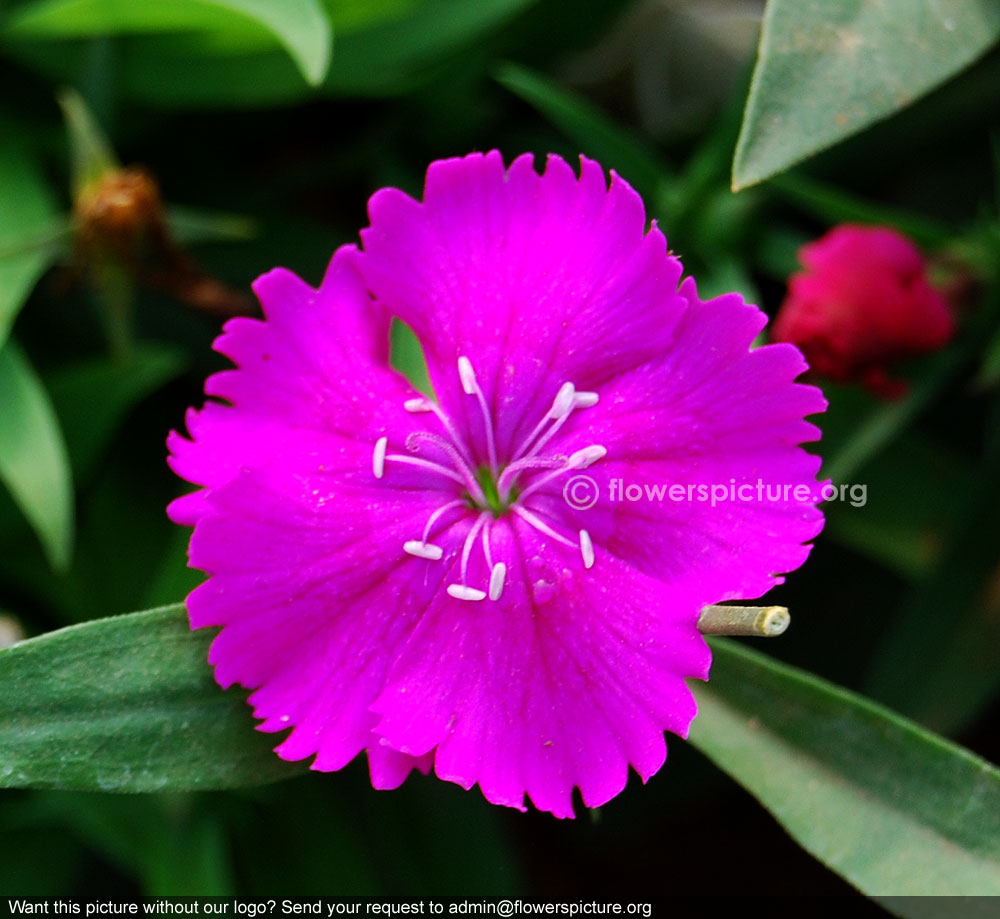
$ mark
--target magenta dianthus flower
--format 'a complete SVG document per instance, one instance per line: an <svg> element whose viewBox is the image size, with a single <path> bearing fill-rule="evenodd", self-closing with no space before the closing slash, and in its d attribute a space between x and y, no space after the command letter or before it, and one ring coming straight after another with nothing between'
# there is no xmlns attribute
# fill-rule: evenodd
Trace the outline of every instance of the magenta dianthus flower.
<svg viewBox="0 0 1000 919"><path fill-rule="evenodd" d="M170 434L174 471L203 488L172 503L171 518L193 528L190 563L211 576L187 600L192 627L222 627L209 652L220 685L243 684L264 731L291 730L276 751L290 761L313 756L312 769L337 771L366 750L374 787L395 788L414 767L469 788L477 783L488 801L523 809L526 794L539 809L571 817L574 787L588 807L603 804L624 789L630 764L645 781L664 764L666 730L685 736L697 709L685 679L707 679L711 655L696 625L701 607L726 599L758 597L803 561L823 519L815 504L768 498L720 504L663 498L664 485L767 482L815 487L819 460L797 446L819 434L803 417L826 407L818 389L792 382L806 368L800 353L787 343L750 349L766 317L734 293L703 302L655 225L647 231L642 201L624 181L583 158L579 178L561 158L550 156L543 176L524 155L507 167L496 152L431 164L422 203L392 188L373 195L361 245L338 249L318 290L279 268L254 283L266 319L231 319L215 346L237 366L208 378L206 406L186 416L191 440ZM414 329L425 350L436 399L423 396L388 365L389 322L394 315ZM622 500L623 486L638 486L644 500Z"/></svg>

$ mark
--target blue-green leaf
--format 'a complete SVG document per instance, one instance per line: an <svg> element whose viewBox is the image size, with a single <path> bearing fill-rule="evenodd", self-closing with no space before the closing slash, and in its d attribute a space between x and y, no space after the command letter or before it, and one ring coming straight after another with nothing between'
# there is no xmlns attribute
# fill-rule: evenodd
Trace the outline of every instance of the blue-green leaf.
<svg viewBox="0 0 1000 919"><path fill-rule="evenodd" d="M615 168L654 208L668 192L670 177L666 167L650 147L604 115L583 99L553 84L542 76L516 64L503 64L496 73L497 82L534 107L577 144L582 152L599 160L604 168Z"/></svg>
<svg viewBox="0 0 1000 919"><path fill-rule="evenodd" d="M20 147L10 126L0 122L0 348L6 340L17 314L41 275L50 263L54 252L54 243L65 236L68 231L67 223L58 219L54 198L38 166Z"/></svg>
<svg viewBox="0 0 1000 919"><path fill-rule="evenodd" d="M958 72L985 52L1000 37L1000 5L993 0L936 0L932 3L909 0L881 0L877 3L863 3L856 0L769 0L765 10L758 58L733 167L734 191L758 183L906 106Z"/></svg>
<svg viewBox="0 0 1000 919"><path fill-rule="evenodd" d="M227 788L258 784L297 774L302 767L282 761L271 751L280 738L254 732L254 721L243 692L223 692L213 680L206 653L213 636L205 631L191 632L181 604L73 626L0 650L0 695L5 701L0 716L0 787L38 787L125 792Z"/></svg>
<svg viewBox="0 0 1000 919"><path fill-rule="evenodd" d="M690 741L755 796L804 848L869 896L1000 895L1000 769L864 698L736 644L713 640L714 660L711 682L696 689L700 713L691 730ZM892 906L903 916L922 916L919 902L899 901Z"/></svg>
<svg viewBox="0 0 1000 919"><path fill-rule="evenodd" d="M62 571L69 566L73 542L73 494L69 462L61 430L45 389L22 352L12 340L0 350L0 477L38 536L53 567Z"/></svg>
<svg viewBox="0 0 1000 919"><path fill-rule="evenodd" d="M8 24L7 31L12 37L53 39L127 33L205 32L230 40L234 49L251 50L266 47L269 41L277 41L295 62L305 79L312 85L321 83L329 67L332 48L332 29L326 10L318 0L283 0L279 3L268 0L172 0L168 3L108 3L103 0L40 0L17 11Z"/></svg>

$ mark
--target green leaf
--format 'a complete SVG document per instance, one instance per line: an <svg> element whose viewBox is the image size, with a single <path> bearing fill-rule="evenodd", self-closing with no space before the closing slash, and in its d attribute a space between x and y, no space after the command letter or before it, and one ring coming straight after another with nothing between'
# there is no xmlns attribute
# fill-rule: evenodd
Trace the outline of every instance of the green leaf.
<svg viewBox="0 0 1000 919"><path fill-rule="evenodd" d="M889 444L866 464L863 472L854 482L836 482L855 491L845 490L845 500L832 501L825 506L827 518L824 534L880 562L908 579L921 579L942 554L950 521L954 518L956 508L982 485L975 475L975 466L960 453L911 431ZM941 483L939 488L927 489L927 482ZM921 500L913 500L919 493Z"/></svg>
<svg viewBox="0 0 1000 919"><path fill-rule="evenodd" d="M179 373L185 367L186 357L179 349L158 345L138 345L129 362L122 364L105 357L92 358L61 368L47 379L53 404L60 419L74 473L79 480L86 479L94 470L129 411Z"/></svg>
<svg viewBox="0 0 1000 919"><path fill-rule="evenodd" d="M850 433L832 452L831 457L824 465L824 474L838 483L849 483L862 468L905 431L941 394L944 389L952 381L969 357L972 336L966 335L963 341L954 343L948 348L924 360L921 373L904 397L889 403L868 399L873 405L860 420L855 413L850 425ZM833 425L841 426L846 419L844 411L832 400L826 421ZM865 397L863 393L856 399L844 399L845 410Z"/></svg>
<svg viewBox="0 0 1000 919"><path fill-rule="evenodd" d="M433 387L430 380L426 360L422 346L410 327L395 318L391 326L391 363L394 368L404 375L413 387L428 396L434 397Z"/></svg>
<svg viewBox="0 0 1000 919"><path fill-rule="evenodd" d="M402 6L391 19L353 30L338 40L337 52L325 85L341 93L376 93L393 92L407 87L414 72L439 63L448 54L484 36L533 4L536 0L421 0L408 6Z"/></svg>
<svg viewBox="0 0 1000 919"><path fill-rule="evenodd" d="M900 608L887 625L864 688L873 696L938 731L953 733L970 725L990 704L1000 683L1000 670L996 663L996 650L1000 643L1000 601L994 585L1000 565L1000 544L996 539L996 521L1000 513L1000 480L996 477L997 455L985 455L980 470L968 470L960 483L934 477L922 480L942 483L941 495L951 502L951 532L937 565L925 566ZM909 495L921 493L915 483Z"/></svg>
<svg viewBox="0 0 1000 919"><path fill-rule="evenodd" d="M915 3L911 0L883 0L877 3L860 3L855 0L769 0L765 10L757 62L733 166L734 191L760 182L910 104L978 58L1000 37L1000 6L993 0L937 0L933 3Z"/></svg>
<svg viewBox="0 0 1000 919"><path fill-rule="evenodd" d="M183 245L187 245L217 241L244 241L252 239L259 234L258 224L252 219L243 215L170 205L166 209L166 220L172 239Z"/></svg>
<svg viewBox="0 0 1000 919"><path fill-rule="evenodd" d="M78 195L85 189L119 167L118 159L108 138L84 99L76 90L69 88L60 92L57 97L64 116L69 142L74 195Z"/></svg>
<svg viewBox="0 0 1000 919"><path fill-rule="evenodd" d="M319 0L283 0L279 4L269 0L172 0L168 3L109 3L104 0L41 0L16 12L8 23L7 32L11 37L56 39L114 34L201 31L214 35L231 36L237 49L255 49L262 46L261 32L266 31L287 51L309 84L318 85L326 75L331 60L332 32L329 17Z"/></svg>
<svg viewBox="0 0 1000 919"><path fill-rule="evenodd" d="M6 340L17 314L40 277L51 261L54 252L53 243L64 235L65 224L58 222L56 204L39 168L17 144L15 131L8 124L0 123L0 348Z"/></svg>
<svg viewBox="0 0 1000 919"><path fill-rule="evenodd" d="M410 91L416 81L426 81L428 74L448 64L448 58L485 37L536 0L391 0L373 5L365 0L325 0L336 36L336 51L321 87L325 93L376 96ZM131 34L121 41L120 67L116 87L125 97L158 106L247 107L287 104L307 97L307 88L288 55L276 47L274 38L267 30L248 19L238 31L230 24L227 31ZM50 42L8 43L8 53L55 80L74 81L85 61L85 46L67 43L54 49Z"/></svg>
<svg viewBox="0 0 1000 919"><path fill-rule="evenodd" d="M37 787L125 792L232 788L263 783L297 774L301 767L281 761L272 751L280 737L257 733L243 691L222 691L214 682L206 657L212 634L190 630L181 604L94 621L42 635L0 651L0 684L4 705L0 720L0 787Z"/></svg>
<svg viewBox="0 0 1000 919"><path fill-rule="evenodd" d="M827 224L850 223L880 224L892 227L908 235L921 246L935 248L951 242L958 233L954 228L923 216L869 201L861 197L850 194L842 189L799 174L792 173L775 178L768 187L819 220Z"/></svg>
<svg viewBox="0 0 1000 919"><path fill-rule="evenodd" d="M961 748L848 691L731 642L715 640L711 682L696 689L700 713L691 730L690 741L759 800L801 845L863 892L871 896L976 895L1000 894L1000 770ZM920 916L919 903L902 901L893 906L902 915Z"/></svg>
<svg viewBox="0 0 1000 919"><path fill-rule="evenodd" d="M68 567L73 543L73 495L69 462L58 422L45 390L26 358L13 341L8 341L0 353L0 477L38 536L51 565L59 571Z"/></svg>
<svg viewBox="0 0 1000 919"><path fill-rule="evenodd" d="M652 207L668 193L668 171L654 151L578 96L556 86L541 76L519 65L505 63L496 70L495 78L500 84L535 108L579 146L582 152L597 159L606 169L613 168L632 185Z"/></svg>

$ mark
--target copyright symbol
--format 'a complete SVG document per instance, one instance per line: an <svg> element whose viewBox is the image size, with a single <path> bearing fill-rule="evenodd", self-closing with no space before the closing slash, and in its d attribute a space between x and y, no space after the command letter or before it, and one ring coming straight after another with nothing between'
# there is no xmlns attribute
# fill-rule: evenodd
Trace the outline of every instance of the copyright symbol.
<svg viewBox="0 0 1000 919"><path fill-rule="evenodd" d="M592 508L597 502L599 495L598 485L592 478L586 475L578 474L570 478L565 484L563 490L563 498L569 506L576 510L586 510Z"/></svg>
<svg viewBox="0 0 1000 919"><path fill-rule="evenodd" d="M503 917L509 917L513 915L513 903L507 899L503 899L497 905L497 914Z"/></svg>

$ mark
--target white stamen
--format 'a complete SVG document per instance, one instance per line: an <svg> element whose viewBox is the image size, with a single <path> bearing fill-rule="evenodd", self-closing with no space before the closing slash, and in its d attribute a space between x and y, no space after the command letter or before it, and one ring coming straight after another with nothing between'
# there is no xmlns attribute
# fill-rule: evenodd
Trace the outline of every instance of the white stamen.
<svg viewBox="0 0 1000 919"><path fill-rule="evenodd" d="M491 573L489 585L489 596L490 600L495 601L499 599L502 594L506 575L506 567L505 563L501 562L493 566Z"/></svg>
<svg viewBox="0 0 1000 919"><path fill-rule="evenodd" d="M571 469L586 468L604 457L607 453L606 448L600 445L592 445L579 450L570 455L567 461L567 468Z"/></svg>
<svg viewBox="0 0 1000 919"><path fill-rule="evenodd" d="M492 558L490 538L491 522L488 518L482 530L482 545L485 559L488 567L492 569L494 565Z"/></svg>
<svg viewBox="0 0 1000 919"><path fill-rule="evenodd" d="M478 384L474 370L468 357L461 355L458 359L458 370L464 392L468 395L475 395L480 405L484 421L489 463L491 469L496 472L498 468L497 455L491 414L484 393Z"/></svg>
<svg viewBox="0 0 1000 919"><path fill-rule="evenodd" d="M381 478L383 474L385 461L392 461L424 468L445 476L457 482L461 485L469 485L467 479L452 469L432 461L400 454L385 454L385 437L376 444L376 451L373 460L373 467L377 478ZM380 456L379 452L379 444L382 448Z"/></svg>
<svg viewBox="0 0 1000 919"><path fill-rule="evenodd" d="M488 512L482 512L473 524L468 533L464 545L461 560L461 577L463 582L467 581L467 573L468 563L476 536L490 518Z"/></svg>
<svg viewBox="0 0 1000 919"><path fill-rule="evenodd" d="M428 400L429 410L434 413L441 422L455 448L470 468L474 465L468 452L464 444L463 438L459 436L448 417L435 402Z"/></svg>
<svg viewBox="0 0 1000 919"><path fill-rule="evenodd" d="M526 469L558 469L562 471L565 467L565 461L554 457L534 457L515 461L504 469L497 481L497 488L500 494L505 494L508 487L519 473Z"/></svg>
<svg viewBox="0 0 1000 919"><path fill-rule="evenodd" d="M579 532L579 541L580 549L585 569L590 569L594 565L595 559L595 554L591 538L587 530L581 529Z"/></svg>
<svg viewBox="0 0 1000 919"><path fill-rule="evenodd" d="M575 392L574 401L575 406L579 408L586 408L591 407L597 404L599 400L598 392L586 391Z"/></svg>
<svg viewBox="0 0 1000 919"><path fill-rule="evenodd" d="M564 416L570 412L574 406L575 402L575 386L570 382L566 382L560 388L555 398L547 417L552 420L556 420Z"/></svg>
<svg viewBox="0 0 1000 919"><path fill-rule="evenodd" d="M405 552L414 556L435 561L441 559L444 551L441 547L418 540L411 540L404 543L403 548Z"/></svg>
<svg viewBox="0 0 1000 919"><path fill-rule="evenodd" d="M383 478L388 438L385 435L376 441L373 453L372 465L374 477L379 478Z"/></svg>
<svg viewBox="0 0 1000 919"><path fill-rule="evenodd" d="M426 543L435 522L446 512L456 507L465 506L466 502L462 500L455 500L444 505L433 512L425 525L421 542Z"/></svg>
<svg viewBox="0 0 1000 919"><path fill-rule="evenodd" d="M539 422L514 453L514 462L524 455L528 449L551 421L555 420L557 428L576 405L575 387L571 382L565 382L560 388L549 411ZM531 455L538 451L534 450Z"/></svg>
<svg viewBox="0 0 1000 919"><path fill-rule="evenodd" d="M423 397L416 397L404 401L404 409L409 412L414 413L425 413L433 411L433 407L429 400Z"/></svg>
<svg viewBox="0 0 1000 919"><path fill-rule="evenodd" d="M456 599L470 601L480 601L486 598L486 592L475 588L469 587L463 584L452 584L447 586L447 591L449 595Z"/></svg>
<svg viewBox="0 0 1000 919"><path fill-rule="evenodd" d="M577 545L570 540L555 531L550 527L536 515L520 505L516 504L512 506L512 510L528 523L539 531L553 539L571 548L577 548Z"/></svg>
<svg viewBox="0 0 1000 919"><path fill-rule="evenodd" d="M569 471L580 468L586 468L605 456L607 451L602 445L592 445L572 453L557 469L535 480L521 492L519 499L520 501L544 487L550 482Z"/></svg>
<svg viewBox="0 0 1000 919"><path fill-rule="evenodd" d="M465 355L458 358L458 369L460 378L465 394L470 395L475 395L478 391L478 386L475 373L470 361Z"/></svg>
<svg viewBox="0 0 1000 919"><path fill-rule="evenodd" d="M441 436L425 431L412 432L407 438L406 445L411 452L417 452L421 450L420 442L422 441L432 444L442 451L451 461L457 473L464 477L465 483L469 488L470 492L479 500L485 500L482 490L470 466L466 461L463 453L459 452L454 445Z"/></svg>

